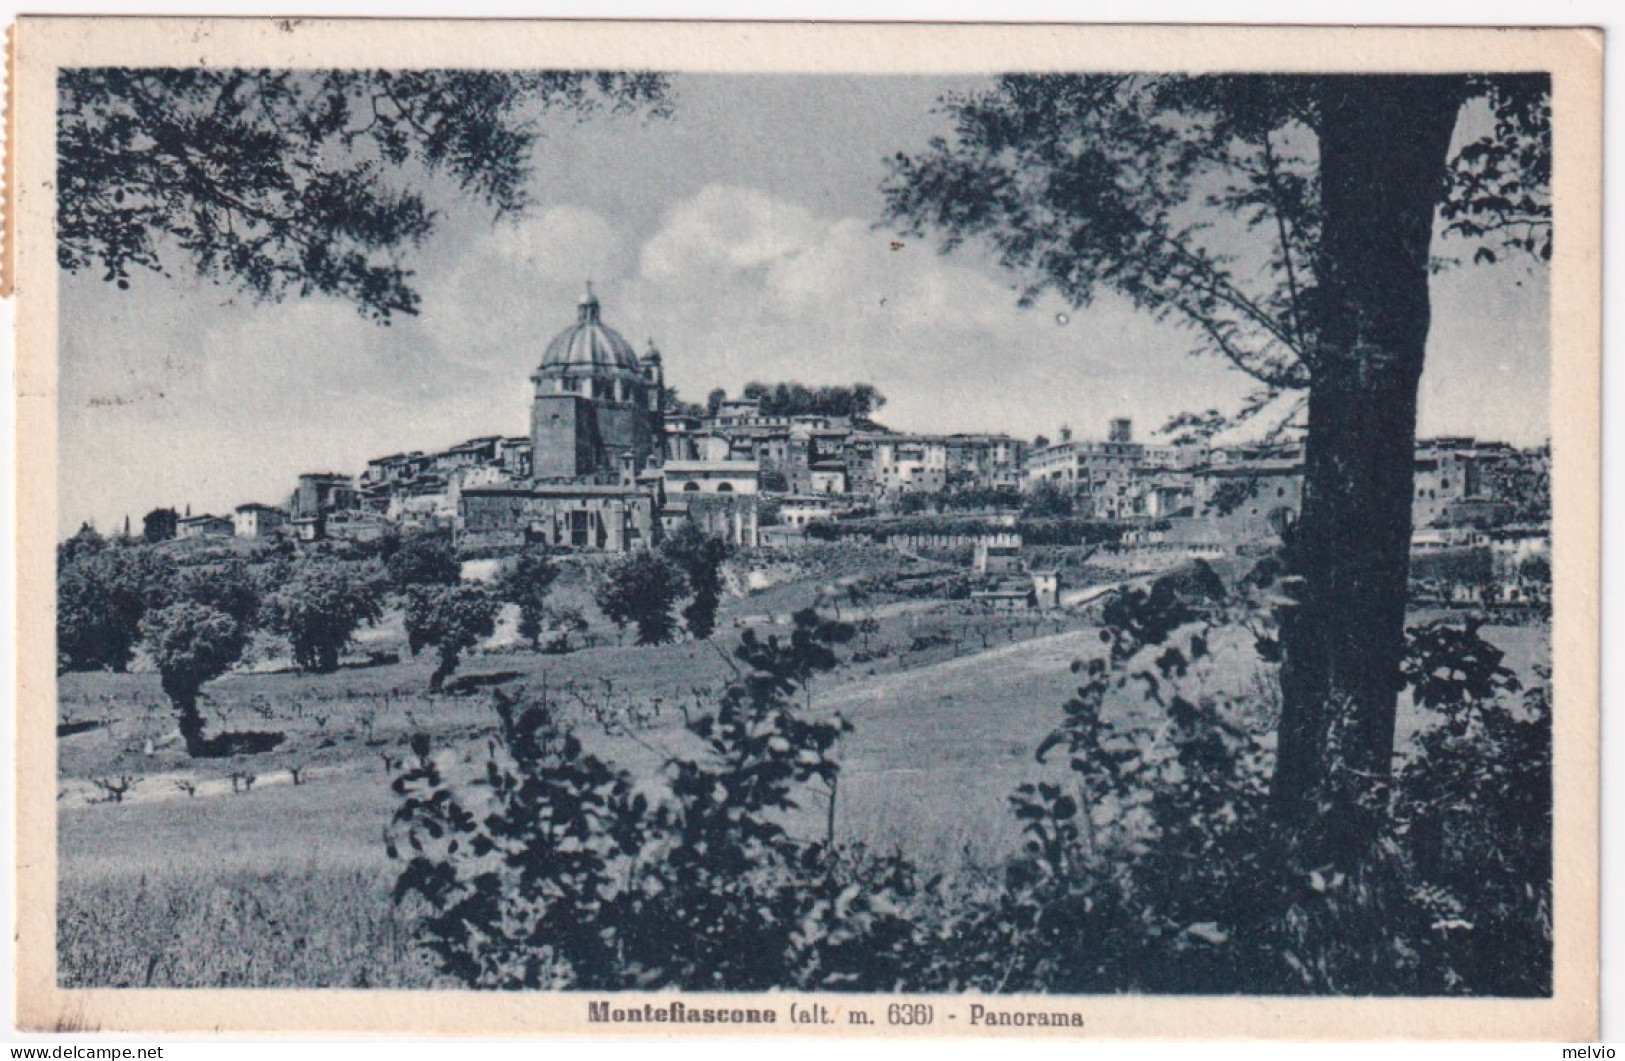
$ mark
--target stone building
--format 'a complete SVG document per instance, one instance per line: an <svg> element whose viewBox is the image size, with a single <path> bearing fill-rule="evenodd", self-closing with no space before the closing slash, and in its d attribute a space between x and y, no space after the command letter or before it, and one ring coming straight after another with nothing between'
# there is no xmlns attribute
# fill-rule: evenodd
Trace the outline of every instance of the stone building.
<svg viewBox="0 0 1625 1061"><path fill-rule="evenodd" d="M985 535L977 538L973 547L973 569L980 575L1000 575L1019 570L1022 564L1021 554L1022 540L1020 534L1009 533L996 535Z"/></svg>
<svg viewBox="0 0 1625 1061"><path fill-rule="evenodd" d="M733 546L754 547L760 544L759 501L755 494L725 492L711 493L688 492L677 494L667 494L659 512L663 533L674 534L685 524L693 524L708 536L717 537Z"/></svg>
<svg viewBox="0 0 1625 1061"><path fill-rule="evenodd" d="M328 523L336 513L355 511L360 507L363 495L357 489L351 477L336 473L302 473L288 506L290 521L296 535L301 541L315 541L326 537Z"/></svg>
<svg viewBox="0 0 1625 1061"><path fill-rule="evenodd" d="M186 516L177 521L175 539L180 540L211 538L229 538L234 536L235 529L233 520L218 516L205 514L196 516Z"/></svg>
<svg viewBox="0 0 1625 1061"><path fill-rule="evenodd" d="M307 473L299 476L298 485L290 500L289 513L294 520L315 518L331 512L356 508L358 500L358 495L351 477L336 473Z"/></svg>
<svg viewBox="0 0 1625 1061"><path fill-rule="evenodd" d="M1051 569L1031 571L1033 597L1035 606L1041 610L1051 610L1059 606L1061 585L1059 572Z"/></svg>
<svg viewBox="0 0 1625 1061"><path fill-rule="evenodd" d="M1507 457L1509 447L1494 445L1486 446L1471 438L1446 437L1419 441L1416 454L1412 523L1414 528L1470 522L1500 522L1505 514L1490 511L1495 502L1489 470Z"/></svg>
<svg viewBox="0 0 1625 1061"><path fill-rule="evenodd" d="M516 547L529 543L591 551L624 552L649 548L654 538L656 500L654 492L632 486L590 483L565 483L471 488L463 491L459 502L458 537L460 544L481 547Z"/></svg>
<svg viewBox="0 0 1625 1061"><path fill-rule="evenodd" d="M1026 455L1026 443L1003 434L954 434L944 438L947 477L950 485L966 486L984 489L1017 490L1021 487L1022 470Z"/></svg>
<svg viewBox="0 0 1625 1061"><path fill-rule="evenodd" d="M238 506L233 513L234 532L236 537L253 540L267 538L288 524L287 512L275 507L257 503L249 503Z"/></svg>
<svg viewBox="0 0 1625 1061"><path fill-rule="evenodd" d="M1284 529L1295 522L1302 509L1303 495L1303 470L1301 454L1291 450L1273 455L1252 455L1212 464L1197 477L1194 504L1195 515L1203 519L1222 542L1280 542Z"/></svg>
<svg viewBox="0 0 1625 1061"><path fill-rule="evenodd" d="M756 494L759 490L760 467L756 462L747 460L704 460L686 461L668 460L662 468L665 492L669 499L688 494Z"/></svg>
<svg viewBox="0 0 1625 1061"><path fill-rule="evenodd" d="M946 487L947 467L947 447L942 440L927 436L908 436L896 435L876 439L873 451L873 479L876 490L888 496L910 492L939 493Z"/></svg>
<svg viewBox="0 0 1625 1061"><path fill-rule="evenodd" d="M1048 483L1069 491L1085 495L1092 493L1098 485L1131 474L1143 461L1143 446L1131 441L1092 441L1067 439L1030 454L1025 467L1025 484L1030 489L1042 483Z"/></svg>

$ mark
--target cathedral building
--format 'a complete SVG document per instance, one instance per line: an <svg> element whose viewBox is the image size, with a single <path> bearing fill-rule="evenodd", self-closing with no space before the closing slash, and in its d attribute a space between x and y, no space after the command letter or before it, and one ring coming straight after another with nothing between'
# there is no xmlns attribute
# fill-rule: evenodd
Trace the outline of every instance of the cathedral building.
<svg viewBox="0 0 1625 1061"><path fill-rule="evenodd" d="M466 546L512 548L529 542L589 551L625 552L653 547L660 533L688 520L737 544L756 544L756 464L729 461L721 478L691 470L683 473L682 487L695 483L681 504L667 504L667 453L664 373L660 354L652 345L640 358L626 340L603 321L601 304L589 285L574 322L547 343L532 380L529 480L463 488L458 499L458 541ZM713 490L701 491L697 484L702 477Z"/></svg>
<svg viewBox="0 0 1625 1061"><path fill-rule="evenodd" d="M535 389L531 415L532 473L536 481L592 480L602 482L630 482L651 465L659 463L664 453L664 379L660 356L653 347L640 359L622 336L602 322L600 304L590 286L577 308L577 322L552 339L531 379Z"/></svg>

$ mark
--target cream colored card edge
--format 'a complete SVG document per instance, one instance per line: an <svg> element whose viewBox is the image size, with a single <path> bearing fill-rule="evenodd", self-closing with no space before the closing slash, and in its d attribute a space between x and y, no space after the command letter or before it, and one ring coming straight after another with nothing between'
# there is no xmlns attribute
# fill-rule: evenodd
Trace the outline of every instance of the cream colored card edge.
<svg viewBox="0 0 1625 1061"><path fill-rule="evenodd" d="M5 283L17 292L18 483L17 1012L21 1027L42 1030L359 1032L509 1035L809 1035L794 1025L609 1025L588 1023L588 1001L719 1003L720 996L619 994L494 994L450 992L63 990L55 982L54 540L56 476L56 279L52 237L55 71L68 65L443 66L566 66L694 71L987 72L1015 69L1253 70L1260 54L1272 57L1271 71L1551 70L1554 84L1556 249L1552 263L1552 409L1554 470L1555 920L1554 994L1549 1000L1396 999L933 997L940 1008L978 1001L1002 1009L1078 1012L1086 1026L1054 1034L1107 1039L1584 1040L1596 1037L1598 1023L1600 538L1601 205L1601 34L1593 30L917 25L95 18L21 18L10 35L7 121ZM883 1009L893 996L724 995L728 1004L786 1011L792 1003ZM1040 1037L1044 1029L971 1029L961 1024L924 1030L863 1026L861 1037L976 1035Z"/></svg>

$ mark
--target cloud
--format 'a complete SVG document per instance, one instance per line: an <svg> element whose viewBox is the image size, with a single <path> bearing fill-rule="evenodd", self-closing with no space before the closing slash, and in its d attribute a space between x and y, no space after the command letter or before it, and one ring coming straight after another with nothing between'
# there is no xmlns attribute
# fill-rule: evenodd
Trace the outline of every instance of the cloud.
<svg viewBox="0 0 1625 1061"><path fill-rule="evenodd" d="M562 326L561 313L571 313L586 280L616 277L628 269L626 238L610 220L591 209L567 204L555 206L531 218L493 224L481 216L454 219L436 268L424 273L421 324L444 356L466 367L484 371L507 371L521 365L527 373L549 337Z"/></svg>
<svg viewBox="0 0 1625 1061"><path fill-rule="evenodd" d="M657 284L679 284L696 272L731 274L769 265L799 253L818 237L819 224L808 211L750 188L710 185L667 212L660 231L643 245L640 260L640 276Z"/></svg>
<svg viewBox="0 0 1625 1061"><path fill-rule="evenodd" d="M580 284L585 277L610 275L622 269L623 236L608 220L593 210L573 205L561 205L550 208L533 218L499 222L466 253L464 273L483 272L487 266L499 266L533 281Z"/></svg>
<svg viewBox="0 0 1625 1061"><path fill-rule="evenodd" d="M1053 430L1058 422L1093 423L1124 411L1126 396L1105 377L1150 366L1170 367L1205 388L1224 371L1184 359L1185 339L1108 299L1090 313L1089 326L1061 325L1058 305L1020 309L1012 285L993 265L968 255L942 256L929 246L902 240L860 218L824 216L755 188L711 185L669 208L638 252L638 274L616 286L604 312L614 326L633 319L661 340L670 379L691 397L718 385L734 390L750 379L798 379L811 384L868 380L891 397L886 416L900 425L923 430ZM1174 412L1184 387L1174 384L1160 396L1132 398L1160 416Z"/></svg>
<svg viewBox="0 0 1625 1061"><path fill-rule="evenodd" d="M749 187L710 185L668 211L659 230L642 245L638 276L672 300L691 298L708 286L748 285L748 303L788 321L842 312L886 308L890 317L902 316L943 326L985 325L1003 317L1013 300L1007 289L977 270L901 242L857 218L821 218L806 209Z"/></svg>

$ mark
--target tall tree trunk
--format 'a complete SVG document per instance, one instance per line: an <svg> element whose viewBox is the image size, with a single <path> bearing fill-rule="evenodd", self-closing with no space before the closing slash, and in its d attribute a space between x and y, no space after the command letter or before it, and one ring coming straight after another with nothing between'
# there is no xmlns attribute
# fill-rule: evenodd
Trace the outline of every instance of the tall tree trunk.
<svg viewBox="0 0 1625 1061"><path fill-rule="evenodd" d="M1417 395L1430 319L1428 283L1432 227L1464 84L1454 76L1335 77L1324 81L1319 133L1323 220L1319 267L1319 334L1312 371L1302 513L1291 539L1292 567L1302 578L1298 603L1283 619L1282 717L1273 794L1280 814L1304 838L1313 856L1341 863L1360 858L1378 817L1390 774L1407 594Z"/></svg>
<svg viewBox="0 0 1625 1061"><path fill-rule="evenodd" d="M439 653L437 665L430 677L429 687L430 693L439 693L443 691L445 681L455 670L459 661L459 653L443 651Z"/></svg>
<svg viewBox="0 0 1625 1061"><path fill-rule="evenodd" d="M207 742L204 737L205 724L198 707L199 686L185 677L163 675L160 680L164 690L171 700L177 714L178 729L189 757L196 758L201 757L207 749Z"/></svg>

